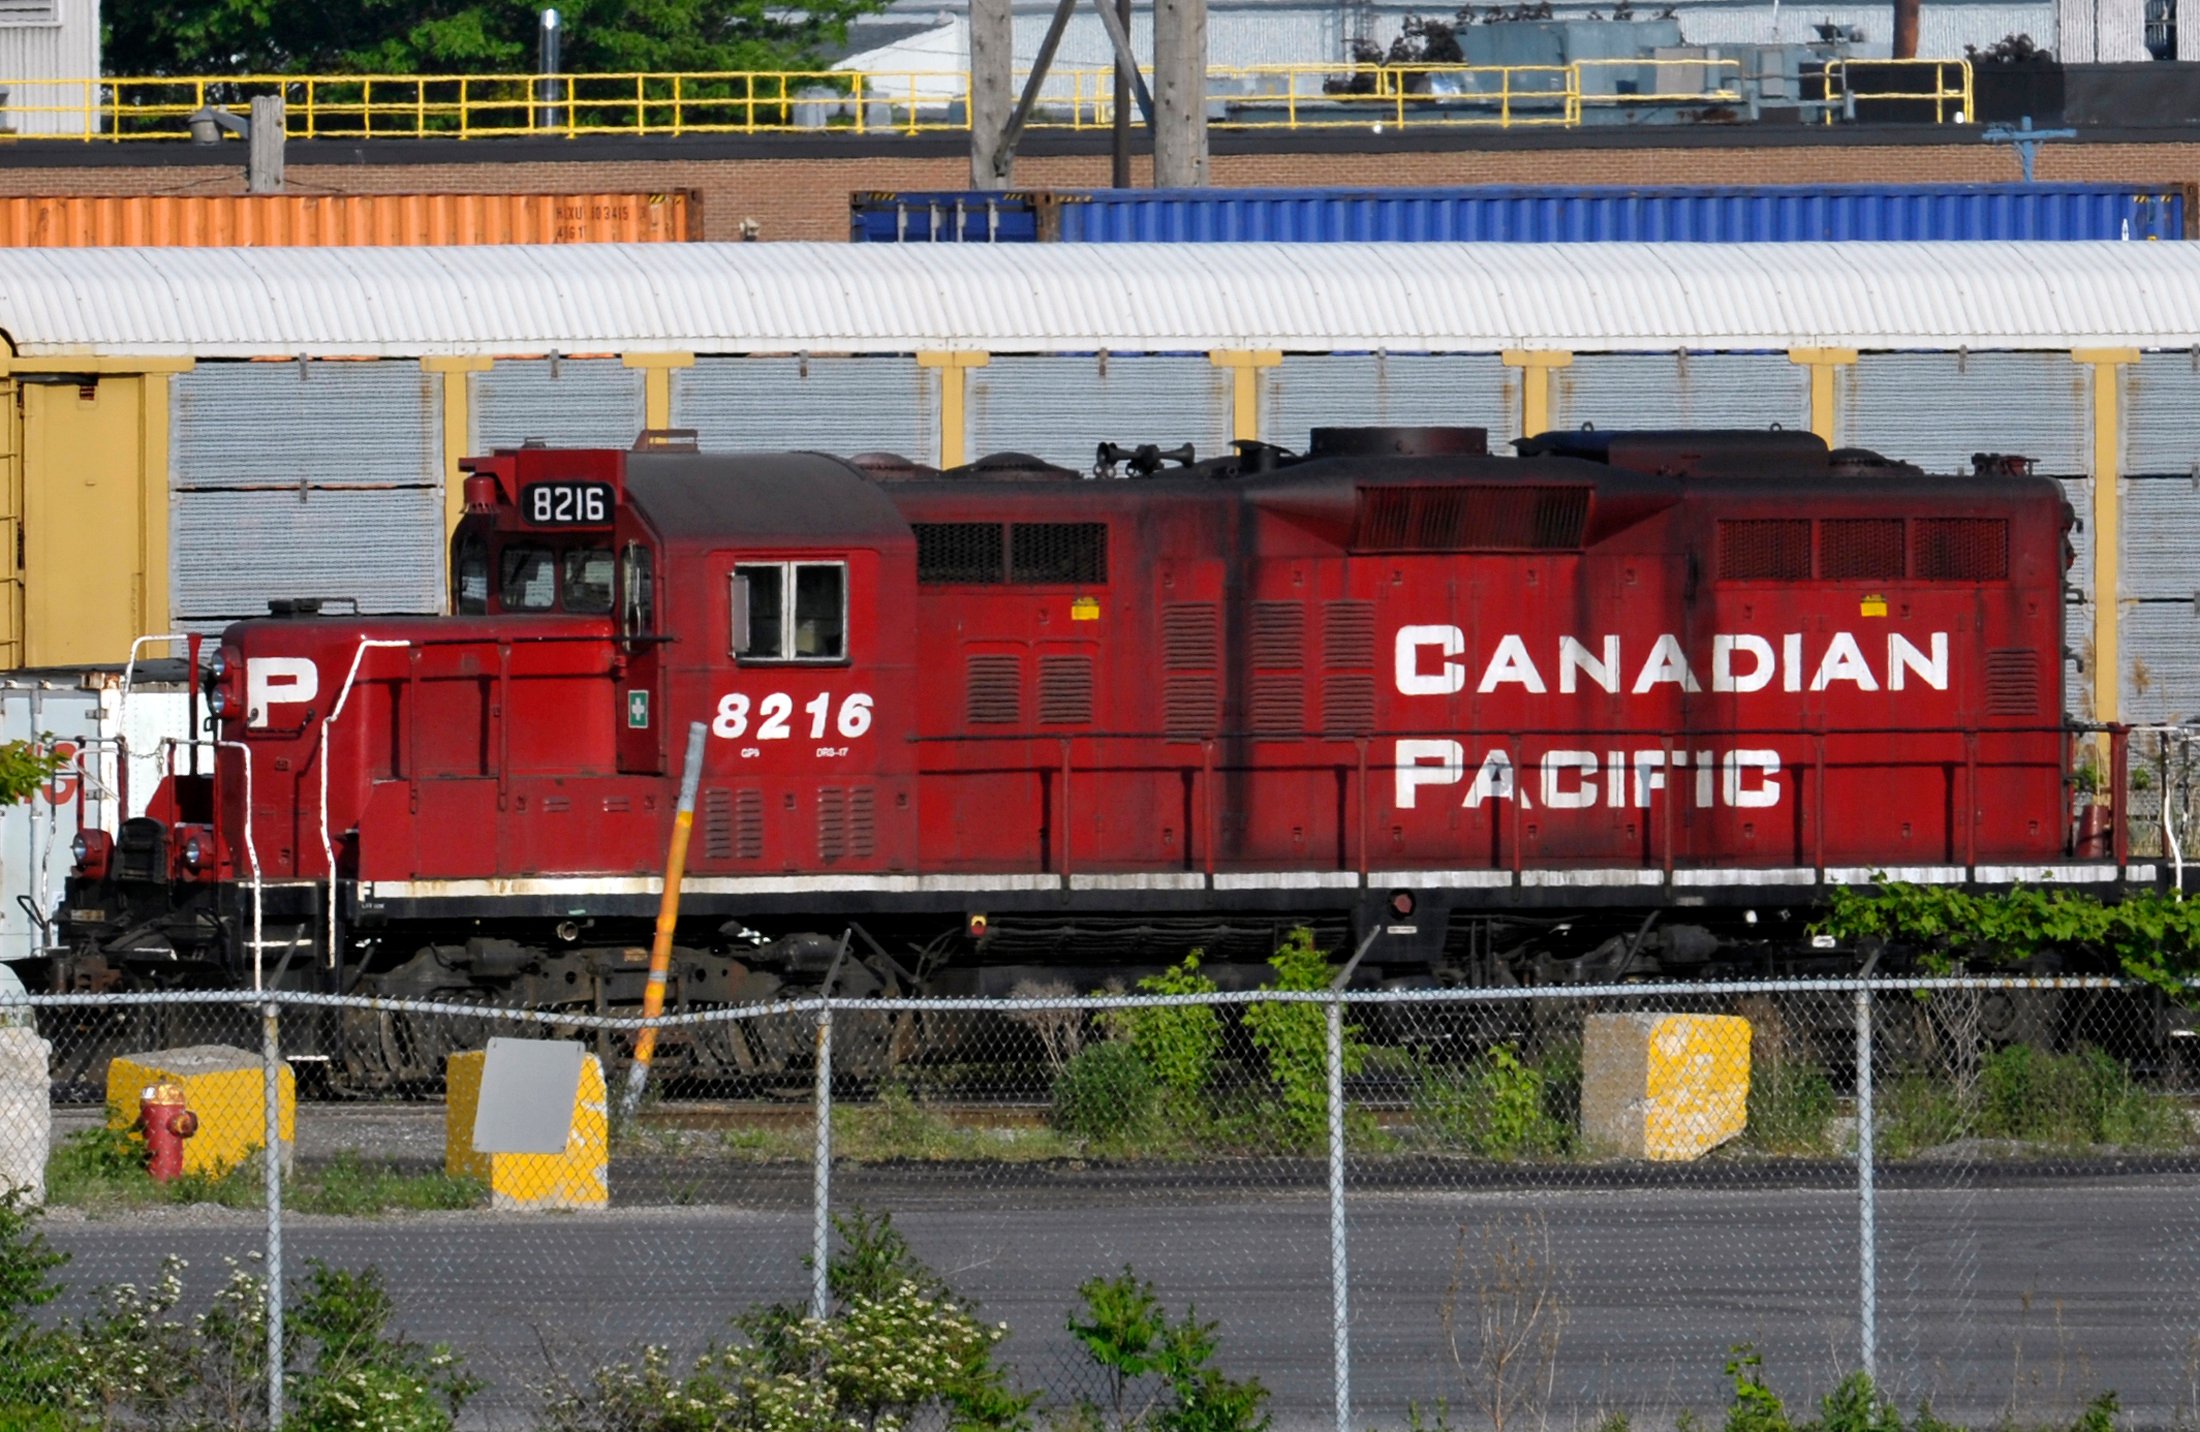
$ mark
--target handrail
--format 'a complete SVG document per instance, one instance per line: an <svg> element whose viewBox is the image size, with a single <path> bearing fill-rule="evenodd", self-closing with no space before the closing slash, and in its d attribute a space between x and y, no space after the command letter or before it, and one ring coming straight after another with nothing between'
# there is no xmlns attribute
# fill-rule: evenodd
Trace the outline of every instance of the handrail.
<svg viewBox="0 0 2200 1432"><path fill-rule="evenodd" d="M809 70L413 75L247 74L215 76L0 79L7 115L26 136L46 127L29 118L55 115L67 138L110 141L183 139L192 136L191 116L211 106L243 115L256 95L283 98L289 135L304 139L405 139L840 131L854 134L968 132L969 72L945 70ZM1225 108L1214 128L1299 130L1377 125L1413 128L1581 126L1597 108L1736 104L1744 98L1739 60L1630 58L1533 65L1302 63L1209 67L1206 95ZM1851 61L1828 61L1822 80L1827 118L1858 101L1908 99L1932 102L1936 123L1967 121L1974 115L1971 64L1956 60L1868 61L1930 68L1931 89L1908 93L1859 92L1850 85ZM1112 124L1113 67L1057 67L1049 75L1028 127L1083 130ZM557 98L547 100L545 82L555 79Z"/></svg>

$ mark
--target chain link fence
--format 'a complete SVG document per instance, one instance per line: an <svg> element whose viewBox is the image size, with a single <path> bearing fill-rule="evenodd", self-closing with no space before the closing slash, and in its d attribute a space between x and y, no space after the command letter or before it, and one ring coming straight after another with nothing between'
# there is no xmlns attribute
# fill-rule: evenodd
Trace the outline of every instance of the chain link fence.
<svg viewBox="0 0 2200 1432"><path fill-rule="evenodd" d="M1041 985L995 1000L812 1000L666 1015L647 1089L629 1106L627 1068L639 1021L581 1013L300 996L45 996L0 1005L0 1178L45 1203L32 1228L70 1258L43 1322L95 1332L123 1296L231 1351L237 1426L266 1420L270 1367L290 1369L277 1404L320 1396L330 1269L373 1274L423 1379L456 1375L427 1351L446 1344L470 1386L460 1426L609 1426L581 1412L601 1368L688 1368L758 1308L842 1313L850 1294L823 1274L881 1249L878 1220L1003 1338L995 1350L1044 1421L1108 1427L1124 1388L1070 1326L1091 1319L1095 1282L1133 1274L1171 1319L1214 1323L1214 1365L1262 1383L1277 1428L1654 1424L1718 1414L1739 1343L1799 1409L1862 1367L1896 1400L1970 1427L2065 1418L2108 1390L2142 1427L2200 1424L2200 1136L2191 1014L2149 989L2075 978L1093 996ZM99 1383L97 1396L143 1415L145 1394ZM218 1317L261 1299L241 1333Z"/></svg>

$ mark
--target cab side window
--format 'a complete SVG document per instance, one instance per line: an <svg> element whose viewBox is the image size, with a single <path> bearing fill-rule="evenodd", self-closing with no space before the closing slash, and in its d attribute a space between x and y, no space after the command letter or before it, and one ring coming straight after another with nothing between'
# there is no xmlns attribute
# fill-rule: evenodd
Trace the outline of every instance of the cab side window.
<svg viewBox="0 0 2200 1432"><path fill-rule="evenodd" d="M564 552L563 609L570 614L608 615L612 611L613 555L609 548L574 548Z"/></svg>
<svg viewBox="0 0 2200 1432"><path fill-rule="evenodd" d="M462 539L457 553L456 570L457 613L463 615L487 614L488 607L489 576L487 543L477 533Z"/></svg>
<svg viewBox="0 0 2200 1432"><path fill-rule="evenodd" d="M731 652L739 660L754 662L838 662L847 659L847 567L843 562L737 563L731 578Z"/></svg>

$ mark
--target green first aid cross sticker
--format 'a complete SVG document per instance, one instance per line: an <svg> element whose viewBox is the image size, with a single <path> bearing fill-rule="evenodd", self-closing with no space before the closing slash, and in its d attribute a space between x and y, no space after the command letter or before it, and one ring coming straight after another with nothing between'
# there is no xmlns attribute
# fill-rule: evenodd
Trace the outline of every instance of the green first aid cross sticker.
<svg viewBox="0 0 2200 1432"><path fill-rule="evenodd" d="M645 690L633 690L627 694L627 723L630 729L646 729L650 725L649 706L649 693Z"/></svg>

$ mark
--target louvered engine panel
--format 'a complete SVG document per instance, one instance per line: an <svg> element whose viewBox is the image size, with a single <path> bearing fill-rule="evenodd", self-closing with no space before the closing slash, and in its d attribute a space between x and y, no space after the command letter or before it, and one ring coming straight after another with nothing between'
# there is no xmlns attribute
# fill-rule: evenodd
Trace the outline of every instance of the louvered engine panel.
<svg viewBox="0 0 2200 1432"><path fill-rule="evenodd" d="M975 725L1020 725L1023 721L1021 659L1012 653L971 653L966 658L966 720Z"/></svg>
<svg viewBox="0 0 2200 1432"><path fill-rule="evenodd" d="M1221 711L1220 656L1220 608L1217 603L1166 603L1161 610L1164 723L1165 733L1172 739L1202 739L1218 732Z"/></svg>
<svg viewBox="0 0 2200 1432"><path fill-rule="evenodd" d="M2028 649L1991 649L1986 658L1986 704L1988 714L2010 716L2040 715L2040 674L2038 653Z"/></svg>
<svg viewBox="0 0 2200 1432"><path fill-rule="evenodd" d="M1375 681L1370 673L1331 673L1324 678L1322 689L1322 731L1330 736L1354 736L1370 734L1373 730L1375 714Z"/></svg>
<svg viewBox="0 0 2200 1432"><path fill-rule="evenodd" d="M1251 682L1251 710L1253 731L1257 738L1274 740L1295 738L1303 734L1305 725L1306 686L1302 678L1295 675L1256 675Z"/></svg>
<svg viewBox="0 0 2200 1432"><path fill-rule="evenodd" d="M1252 660L1254 667L1269 670L1297 670L1303 665L1306 617L1304 605L1296 602L1260 601L1252 605Z"/></svg>
<svg viewBox="0 0 2200 1432"><path fill-rule="evenodd" d="M1352 667L1371 666L1374 659L1374 637L1375 609L1373 603L1361 601L1339 601L1327 605L1323 615L1323 662L1330 667Z"/></svg>
<svg viewBox="0 0 2200 1432"><path fill-rule="evenodd" d="M841 788L827 787L819 789L817 798L818 854L821 863L834 865L848 856L848 810L847 791Z"/></svg>
<svg viewBox="0 0 2200 1432"><path fill-rule="evenodd" d="M732 793L724 789L709 789L702 794L702 812L703 852L706 859L713 861L732 860L736 848Z"/></svg>
<svg viewBox="0 0 2200 1432"><path fill-rule="evenodd" d="M761 860L765 855L764 806L762 792L754 789L743 789L736 794L734 805L735 857L742 860Z"/></svg>
<svg viewBox="0 0 2200 1432"><path fill-rule="evenodd" d="M1088 724L1094 720L1094 664L1091 656L1083 654L1042 655L1038 661L1038 720L1045 725Z"/></svg>

